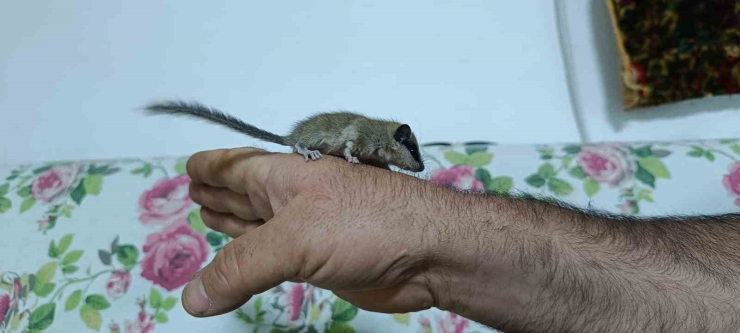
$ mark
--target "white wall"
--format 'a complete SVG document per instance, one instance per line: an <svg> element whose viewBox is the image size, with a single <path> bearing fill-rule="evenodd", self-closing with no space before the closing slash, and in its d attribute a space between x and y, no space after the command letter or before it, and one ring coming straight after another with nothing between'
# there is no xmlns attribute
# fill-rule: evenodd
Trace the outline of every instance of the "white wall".
<svg viewBox="0 0 740 333"><path fill-rule="evenodd" d="M515 2L491 1L377 1L196 1L150 0L105 1L81 0L58 2L31 0L0 3L0 141L0 162L12 163L45 160L189 154L199 150L252 144L256 141L211 125L186 119L148 118L133 110L150 100L174 97L199 100L235 114L260 127L282 133L295 121L317 111L345 108L383 117L395 117L410 123L424 141L486 140L525 143L579 140L565 81L553 1L532 0Z"/></svg>
<svg viewBox="0 0 740 333"><path fill-rule="evenodd" d="M617 53L604 0L430 1L355 0L351 1L196 1L150 0L108 1L76 0L61 2L33 0L20 2L4 1L0 8L0 164L46 160L189 154L198 150L256 144L271 149L280 149L208 124L185 119L145 118L134 109L154 99L171 98L195 99L228 111L254 124L282 134L295 121L318 111L344 108L382 117L394 117L411 124L423 142L478 140L525 143L619 140L677 139L740 136L738 98L724 97L676 104L645 111L624 113L620 105Z"/></svg>

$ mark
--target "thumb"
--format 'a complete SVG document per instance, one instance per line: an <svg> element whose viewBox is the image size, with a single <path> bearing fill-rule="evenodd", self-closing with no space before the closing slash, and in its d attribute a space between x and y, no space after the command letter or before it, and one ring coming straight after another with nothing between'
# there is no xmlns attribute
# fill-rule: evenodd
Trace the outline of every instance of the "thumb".
<svg viewBox="0 0 740 333"><path fill-rule="evenodd" d="M293 244L292 237L276 227L278 215L269 222L235 239L219 251L212 262L195 275L185 288L182 295L183 306L188 313L197 317L209 317L232 311L244 305L252 296L266 291L296 276L301 266Z"/></svg>

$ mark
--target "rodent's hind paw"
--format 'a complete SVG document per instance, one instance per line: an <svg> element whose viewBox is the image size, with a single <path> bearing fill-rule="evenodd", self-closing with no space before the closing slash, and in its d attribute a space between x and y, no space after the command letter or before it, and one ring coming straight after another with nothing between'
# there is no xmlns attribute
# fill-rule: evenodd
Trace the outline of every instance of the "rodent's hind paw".
<svg viewBox="0 0 740 333"><path fill-rule="evenodd" d="M358 164L360 163L357 157L349 156L351 157L347 157L347 160L349 163Z"/></svg>
<svg viewBox="0 0 740 333"><path fill-rule="evenodd" d="M317 150L310 150L300 145L296 144L294 147L297 153L298 153L304 156L306 162L310 160L317 160L321 158L322 154Z"/></svg>

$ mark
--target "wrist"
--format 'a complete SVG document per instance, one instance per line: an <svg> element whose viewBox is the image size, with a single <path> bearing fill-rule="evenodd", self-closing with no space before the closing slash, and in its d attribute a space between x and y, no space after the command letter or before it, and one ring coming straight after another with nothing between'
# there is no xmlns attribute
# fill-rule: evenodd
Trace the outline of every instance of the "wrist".
<svg viewBox="0 0 740 333"><path fill-rule="evenodd" d="M432 291L435 296L436 307L490 325L495 325L506 320L517 317L517 313L533 298L538 274L532 274L523 266L534 266L532 262L521 262L524 253L533 249L529 246L536 242L530 225L515 219L511 200L503 198L467 195L450 191L445 199L429 199L425 215L430 221L439 243L429 247L429 257L432 263L429 273L429 279Z"/></svg>

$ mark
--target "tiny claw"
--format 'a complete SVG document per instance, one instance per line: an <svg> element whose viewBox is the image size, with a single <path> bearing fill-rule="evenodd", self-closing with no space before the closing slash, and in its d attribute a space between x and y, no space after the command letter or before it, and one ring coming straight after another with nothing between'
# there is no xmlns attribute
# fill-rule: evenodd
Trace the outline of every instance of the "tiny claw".
<svg viewBox="0 0 740 333"><path fill-rule="evenodd" d="M317 160L321 158L322 156L320 152L318 151L309 151L309 154L312 160Z"/></svg>
<svg viewBox="0 0 740 333"><path fill-rule="evenodd" d="M322 157L322 154L317 150L310 150L298 144L297 143L294 147L295 151L304 156L306 163L310 160L317 160Z"/></svg>

